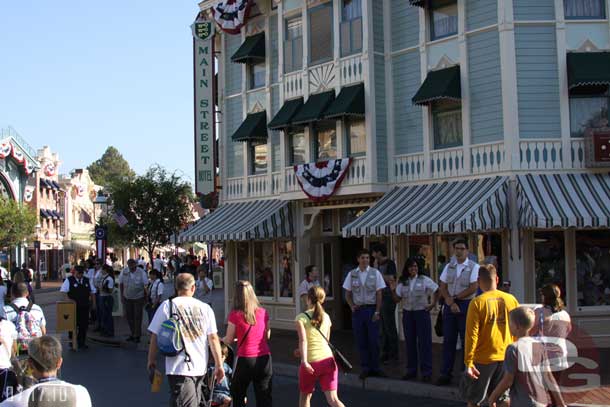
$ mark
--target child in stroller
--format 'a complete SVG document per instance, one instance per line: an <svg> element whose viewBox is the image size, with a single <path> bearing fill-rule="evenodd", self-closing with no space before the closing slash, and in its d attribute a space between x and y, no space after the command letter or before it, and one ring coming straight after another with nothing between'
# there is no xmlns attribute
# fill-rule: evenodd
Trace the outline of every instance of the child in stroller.
<svg viewBox="0 0 610 407"><path fill-rule="evenodd" d="M228 346L223 343L221 343L222 358L224 371L225 371L225 376L221 382L214 384L210 398L211 402L211 406L224 407L229 407L232 401L230 394L230 380L233 372L232 369L227 362L227 359L232 359L232 355L230 355L230 350ZM212 363L208 368L208 377L211 377L213 384L214 370L214 364Z"/></svg>

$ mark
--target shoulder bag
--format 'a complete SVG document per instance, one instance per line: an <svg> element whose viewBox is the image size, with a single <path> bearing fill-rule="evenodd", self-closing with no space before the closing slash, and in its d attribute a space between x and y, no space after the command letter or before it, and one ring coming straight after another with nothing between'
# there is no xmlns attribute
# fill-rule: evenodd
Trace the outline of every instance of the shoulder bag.
<svg viewBox="0 0 610 407"><path fill-rule="evenodd" d="M335 360L340 370L344 373L348 373L352 371L353 367L347 358L341 353L337 347L335 347L321 331L320 329L312 324L312 325L326 341L329 346L331 350ZM311 323L312 319L307 312L303 312L307 316Z"/></svg>

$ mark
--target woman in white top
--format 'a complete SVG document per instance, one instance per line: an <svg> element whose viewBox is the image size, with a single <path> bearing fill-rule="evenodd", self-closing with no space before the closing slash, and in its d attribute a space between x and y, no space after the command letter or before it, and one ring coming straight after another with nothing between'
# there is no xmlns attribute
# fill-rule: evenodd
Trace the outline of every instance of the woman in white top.
<svg viewBox="0 0 610 407"><path fill-rule="evenodd" d="M319 277L319 270L317 266L313 265L309 265L305 267L305 278L299 286L298 291L299 296L302 302L302 308L305 309L306 303L306 299L308 295L309 289L316 286L320 286Z"/></svg>
<svg viewBox="0 0 610 407"><path fill-rule="evenodd" d="M196 288L195 297L201 301L208 304L208 305L212 306L212 298L211 298L213 287L213 281L207 277L207 265L202 265L198 267L198 279L196 282Z"/></svg>
<svg viewBox="0 0 610 407"><path fill-rule="evenodd" d="M148 301L146 307L149 319L149 323L151 322L158 307L161 302L164 290L164 285L162 281L162 273L155 269L154 269L149 272L150 281L147 292L148 292Z"/></svg>

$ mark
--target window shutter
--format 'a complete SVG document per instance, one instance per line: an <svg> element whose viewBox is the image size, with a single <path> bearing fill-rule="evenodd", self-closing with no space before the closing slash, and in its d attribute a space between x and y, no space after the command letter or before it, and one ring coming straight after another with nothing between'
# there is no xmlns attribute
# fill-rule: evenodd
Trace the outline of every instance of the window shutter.
<svg viewBox="0 0 610 407"><path fill-rule="evenodd" d="M316 9L311 9L310 20L310 58L311 62L315 62L332 58L333 51L332 42L332 7L328 6L324 6Z"/></svg>

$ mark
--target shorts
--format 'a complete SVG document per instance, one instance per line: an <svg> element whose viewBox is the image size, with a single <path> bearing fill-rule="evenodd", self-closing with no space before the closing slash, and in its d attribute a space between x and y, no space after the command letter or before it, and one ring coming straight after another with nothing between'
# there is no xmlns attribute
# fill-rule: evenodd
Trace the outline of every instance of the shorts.
<svg viewBox="0 0 610 407"><path fill-rule="evenodd" d="M299 389L301 393L308 394L313 393L317 381L319 381L322 392L338 390L338 369L333 357L332 357L318 361L310 362L310 364L314 370L313 374L306 372L302 364L299 369Z"/></svg>
<svg viewBox="0 0 610 407"><path fill-rule="evenodd" d="M462 376L460 384L460 391L464 400L472 403L476 405L481 405L493 391L501 381L503 374L503 362L495 362L488 364L475 364L476 369L480 372L479 379L473 379L464 373ZM499 397L498 402L507 399L507 393Z"/></svg>

